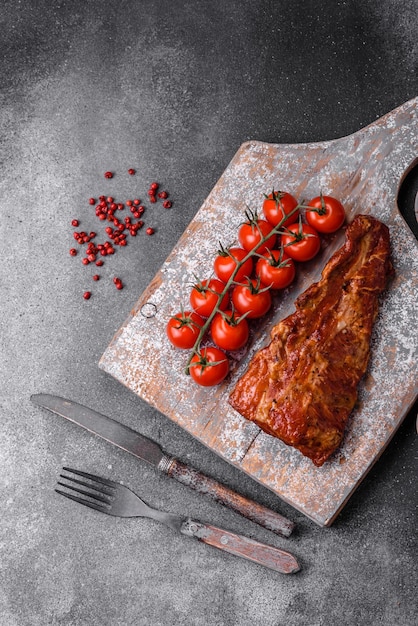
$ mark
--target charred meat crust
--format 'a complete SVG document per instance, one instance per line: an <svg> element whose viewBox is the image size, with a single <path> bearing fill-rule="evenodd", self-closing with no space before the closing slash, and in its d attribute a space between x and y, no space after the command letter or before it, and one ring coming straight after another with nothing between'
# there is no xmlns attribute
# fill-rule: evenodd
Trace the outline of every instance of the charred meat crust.
<svg viewBox="0 0 418 626"><path fill-rule="evenodd" d="M294 312L272 328L270 344L255 354L246 372L238 382L229 398L231 406L270 435L277 437L311 459L316 466L321 466L340 445L348 418L356 403L359 383L367 368L369 358L372 327L378 311L379 296L386 287L388 279L393 270L390 259L390 240L388 227L372 216L358 215L347 228L345 244L333 255L324 268L320 281L313 284L296 299Z"/></svg>

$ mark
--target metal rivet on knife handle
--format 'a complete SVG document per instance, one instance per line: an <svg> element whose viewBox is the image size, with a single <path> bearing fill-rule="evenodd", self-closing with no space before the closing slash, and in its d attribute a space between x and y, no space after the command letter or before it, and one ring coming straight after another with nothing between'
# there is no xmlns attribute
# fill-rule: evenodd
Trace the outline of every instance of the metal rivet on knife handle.
<svg viewBox="0 0 418 626"><path fill-rule="evenodd" d="M198 471L174 458L170 458L165 463L165 473L179 482L197 491L210 497L216 501L234 510L245 517L259 524L277 534L285 537L289 537L294 529L295 524L283 516L233 491L224 485ZM160 464L159 469L162 469Z"/></svg>

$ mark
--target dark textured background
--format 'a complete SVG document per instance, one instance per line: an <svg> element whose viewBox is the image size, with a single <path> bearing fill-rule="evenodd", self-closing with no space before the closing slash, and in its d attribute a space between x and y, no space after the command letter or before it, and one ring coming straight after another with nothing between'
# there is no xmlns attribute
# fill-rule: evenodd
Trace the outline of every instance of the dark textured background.
<svg viewBox="0 0 418 626"><path fill-rule="evenodd" d="M220 459L97 368L99 357L240 146L249 139L278 143L314 142L349 135L417 95L417 2L388 0L305 2L296 0L266 1L39 1L3 1L1 16L1 257L1 417L0 626L101 625L247 626L251 624L298 626L358 625L411 626L416 623L416 410L412 410L390 446L330 530L321 529ZM162 476L144 464L31 405L29 394L44 391L76 399L157 438L166 450L298 522L298 532L286 541ZM100 516L59 498L54 492L56 477L64 463L126 481L153 505L217 524L294 552L303 564L302 572L289 578L201 545L147 520L129 521ZM91 271L67 255L72 243L71 219L79 217L88 231L98 226L87 206L89 196L143 197L152 179L171 191L172 211L146 209L146 223L157 228L153 238L142 233L105 265L90 302L83 301L82 292L92 286ZM117 273L127 286L118 293L110 280ZM110 182L102 177L108 168L117 173ZM138 169L135 178L125 174L129 166Z"/></svg>

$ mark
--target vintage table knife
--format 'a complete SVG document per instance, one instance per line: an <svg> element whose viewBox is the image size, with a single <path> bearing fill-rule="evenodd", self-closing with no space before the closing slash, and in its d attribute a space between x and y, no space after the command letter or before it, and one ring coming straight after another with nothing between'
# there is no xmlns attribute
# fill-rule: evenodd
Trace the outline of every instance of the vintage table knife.
<svg viewBox="0 0 418 626"><path fill-rule="evenodd" d="M290 536L295 524L279 514L233 491L220 483L165 453L157 442L106 416L72 401L48 394L36 394L31 396L32 402L61 416L95 434L118 447L151 464L164 473L181 483L195 490L232 509L247 518L272 531L279 535L286 537Z"/></svg>

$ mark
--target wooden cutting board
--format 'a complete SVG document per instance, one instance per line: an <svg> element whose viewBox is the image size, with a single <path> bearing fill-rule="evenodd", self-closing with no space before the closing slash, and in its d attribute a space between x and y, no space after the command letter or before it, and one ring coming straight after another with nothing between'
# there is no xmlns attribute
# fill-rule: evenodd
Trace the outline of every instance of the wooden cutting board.
<svg viewBox="0 0 418 626"><path fill-rule="evenodd" d="M250 141L242 145L156 276L144 292L102 356L99 366L230 463L242 470L321 526L329 526L367 473L388 445L417 396L418 364L418 251L417 242L397 208L398 187L406 174L418 161L418 98L408 102L352 135L335 140L306 144L272 144ZM372 214L390 227L396 275L382 301L374 330L369 370L361 384L358 403L350 418L342 446L330 460L319 469L297 451L263 432L232 409L227 402L229 393L246 368L253 353L268 341L271 327L294 310L294 299L313 282L319 280L324 264L344 240L343 231L324 240L320 255L308 264L300 265L296 282L276 299L274 311L256 327L249 350L232 366L232 373L222 385L210 389L200 388L183 372L188 355L171 347L164 333L167 321L183 304L187 309L190 286L196 273L202 279L209 276L220 241L226 246L233 244L246 207L261 210L263 195L274 188L288 190L300 200L316 196L321 191L340 198L346 209L349 222L358 213Z"/></svg>

